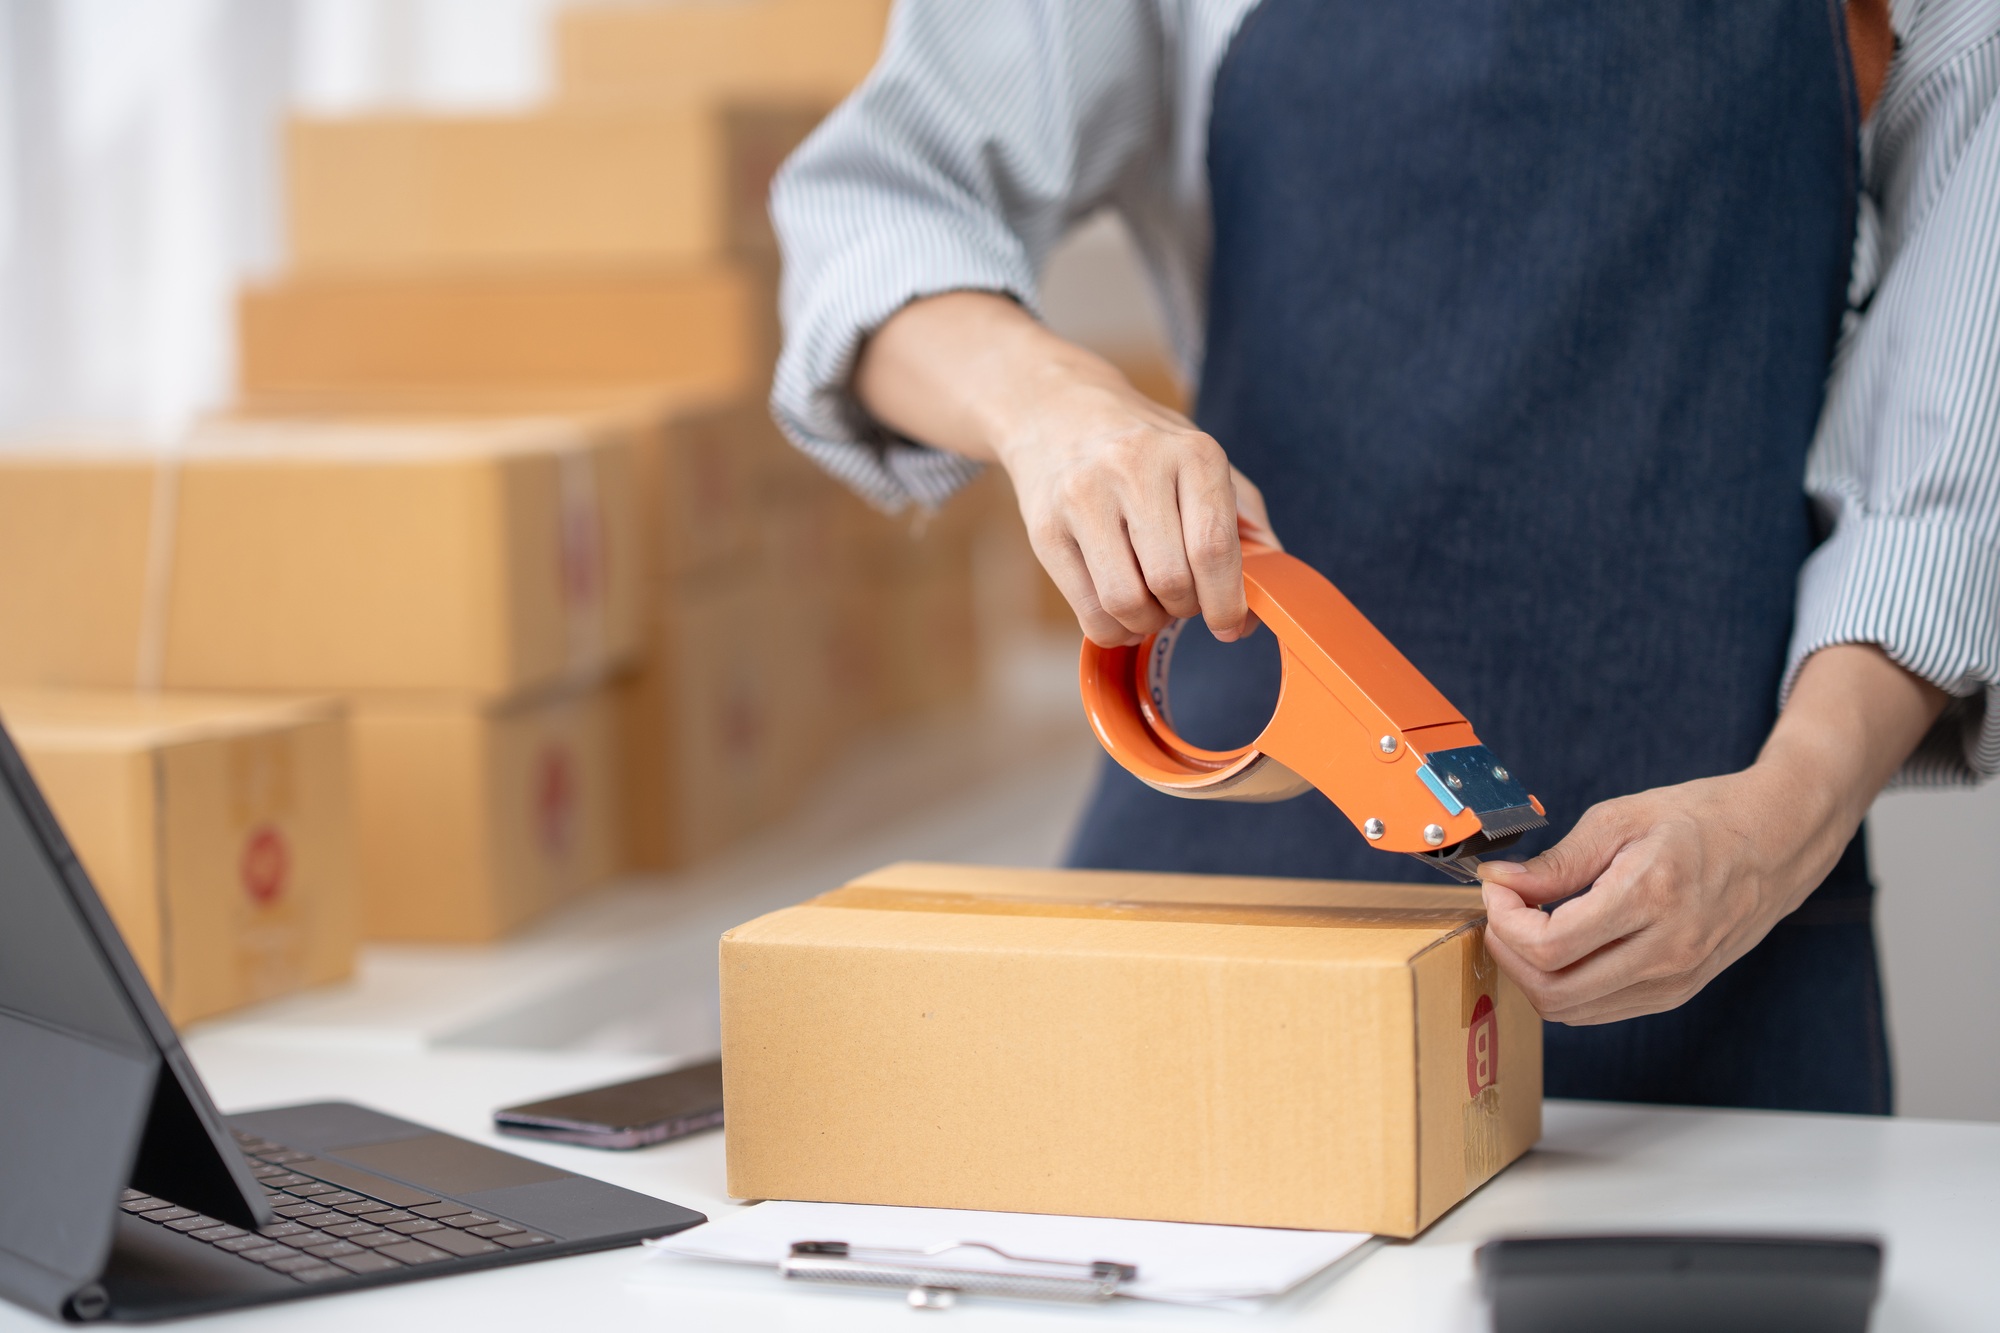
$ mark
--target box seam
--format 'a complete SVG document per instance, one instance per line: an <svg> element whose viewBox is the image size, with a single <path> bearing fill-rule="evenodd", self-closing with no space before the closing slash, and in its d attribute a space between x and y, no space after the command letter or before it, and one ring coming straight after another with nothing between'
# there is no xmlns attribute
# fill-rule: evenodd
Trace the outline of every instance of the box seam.
<svg viewBox="0 0 2000 1333"><path fill-rule="evenodd" d="M1423 1215L1423 1178L1425 1166L1425 1128L1423 1107L1422 1050L1418 969L1412 964L1407 971L1410 988L1411 1040L1414 1129L1414 1167L1412 1175L1413 1190L1411 1223L1413 1235L1421 1232L1426 1224ZM1429 946L1413 957L1412 962L1428 950Z"/></svg>
<svg viewBox="0 0 2000 1333"><path fill-rule="evenodd" d="M1428 953L1444 945L1474 927L1484 927L1487 918L1482 915L1465 922L1450 932L1427 944L1409 956L1408 962L1413 964Z"/></svg>
<svg viewBox="0 0 2000 1333"><path fill-rule="evenodd" d="M178 1000L171 900L168 878L167 830L170 822L167 806L168 792L164 758L166 747L155 747L148 756L149 775L152 789L152 848L155 909L158 914L160 990L170 1009L175 1007Z"/></svg>

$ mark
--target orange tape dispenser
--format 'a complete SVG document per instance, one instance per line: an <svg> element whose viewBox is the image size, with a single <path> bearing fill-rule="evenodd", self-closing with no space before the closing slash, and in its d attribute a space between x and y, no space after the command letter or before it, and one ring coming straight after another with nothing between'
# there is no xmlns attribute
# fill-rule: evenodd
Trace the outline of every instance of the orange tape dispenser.
<svg viewBox="0 0 2000 1333"><path fill-rule="evenodd" d="M1460 713L1329 580L1294 556L1245 542L1243 568L1249 607L1278 640L1283 667L1275 714L1252 744L1218 752L1194 746L1175 733L1169 706L1168 682L1175 642L1191 621L1179 621L1132 646L1106 649L1084 641L1079 682L1086 712L1100 743L1121 766L1158 791L1185 798L1262 802L1283 801L1315 787L1336 805L1373 847L1415 855L1460 882L1476 882L1479 857L1547 824L1543 807L1485 747Z"/></svg>

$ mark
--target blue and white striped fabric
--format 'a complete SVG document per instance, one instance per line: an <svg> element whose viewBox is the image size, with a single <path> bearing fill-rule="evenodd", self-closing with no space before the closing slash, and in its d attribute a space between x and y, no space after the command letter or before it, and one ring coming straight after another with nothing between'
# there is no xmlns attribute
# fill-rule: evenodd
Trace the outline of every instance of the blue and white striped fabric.
<svg viewBox="0 0 2000 1333"><path fill-rule="evenodd" d="M1209 239L1205 154L1210 86L1229 40L1255 0L899 0L877 70L792 158L777 180L772 207L785 255L785 341L772 407L793 441L829 471L883 508L942 504L980 465L890 435L865 417L848 387L865 336L910 300L950 290L995 290L1036 308L1036 277L1052 248L1079 219L1108 206L1122 214L1152 274L1184 370L1198 372ZM2000 771L2000 0L1901 0L1892 13L1900 44L1878 107L1863 131L1863 192L1851 311L1803 483L1832 534L1803 570L1787 688L1804 658L1831 643L1873 642L1957 700L1898 779L1904 783L1963 782Z"/></svg>

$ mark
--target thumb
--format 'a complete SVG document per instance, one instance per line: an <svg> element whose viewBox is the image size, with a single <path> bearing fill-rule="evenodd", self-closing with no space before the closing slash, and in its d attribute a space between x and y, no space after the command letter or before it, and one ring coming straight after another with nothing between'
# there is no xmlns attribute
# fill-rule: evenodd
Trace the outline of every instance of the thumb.
<svg viewBox="0 0 2000 1333"><path fill-rule="evenodd" d="M1525 903L1539 905L1563 899L1590 887L1611 863L1625 842L1622 822L1606 812L1604 806L1592 807L1564 839L1526 862L1486 861L1479 867L1482 881L1506 888L1519 896Z"/></svg>

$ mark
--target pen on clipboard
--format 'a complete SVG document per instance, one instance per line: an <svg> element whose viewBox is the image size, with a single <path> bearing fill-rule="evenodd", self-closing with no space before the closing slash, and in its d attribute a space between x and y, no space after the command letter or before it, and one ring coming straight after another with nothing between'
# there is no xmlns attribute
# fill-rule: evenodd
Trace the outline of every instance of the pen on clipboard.
<svg viewBox="0 0 2000 1333"><path fill-rule="evenodd" d="M804 1241L793 1243L779 1270L789 1280L872 1288L904 1289L910 1306L921 1309L949 1309L960 1295L982 1295L1034 1300L1091 1303L1106 1301L1118 1294L1122 1284L1137 1280L1138 1268L1133 1264L1103 1260L1078 1262L1036 1259L1011 1254L995 1245L974 1241L957 1241L917 1250L857 1246L843 1241ZM964 1250L982 1250L1002 1261L1003 1267L982 1267L951 1263L946 1257Z"/></svg>

